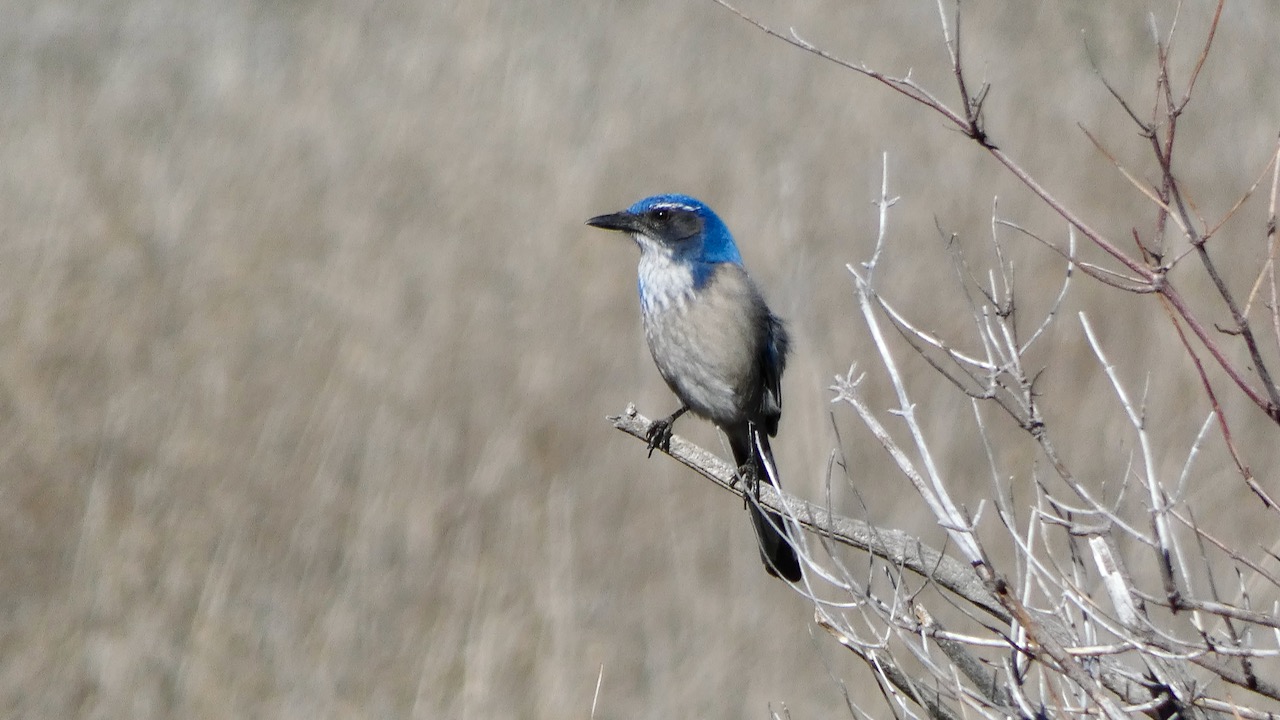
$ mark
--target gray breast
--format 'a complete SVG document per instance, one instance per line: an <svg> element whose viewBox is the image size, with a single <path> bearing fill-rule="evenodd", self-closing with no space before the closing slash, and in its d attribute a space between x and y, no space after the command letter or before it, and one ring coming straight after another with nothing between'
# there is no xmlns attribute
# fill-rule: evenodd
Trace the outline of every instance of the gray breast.
<svg viewBox="0 0 1280 720"><path fill-rule="evenodd" d="M759 359L762 349L761 328L766 326L767 311L759 293L741 268L731 264L720 265L704 286L688 296L645 315L646 338L659 371L676 395L696 413L722 426L734 425L751 418L760 401Z"/></svg>

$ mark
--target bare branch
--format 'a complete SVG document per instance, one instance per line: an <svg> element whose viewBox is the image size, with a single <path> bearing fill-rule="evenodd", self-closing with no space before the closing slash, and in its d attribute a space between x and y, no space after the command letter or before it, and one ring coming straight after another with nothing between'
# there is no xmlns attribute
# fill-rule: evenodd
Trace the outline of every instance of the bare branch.
<svg viewBox="0 0 1280 720"><path fill-rule="evenodd" d="M966 110L964 116L948 107L910 78L892 78L865 66L841 59L803 40L793 31L790 37L782 35L722 0L714 1L767 34L881 83L940 114L981 146L1037 197L1097 247L1132 272L1149 288L1165 297L1175 310L1240 390L1275 422L1280 423L1280 390L1272 381L1246 322L1226 285L1217 274L1206 252L1201 252L1202 261L1232 312L1233 320L1244 338L1262 386L1261 390L1254 387L1215 342L1165 275L1165 268L1150 266L1141 259L1129 255L1062 202L993 141L979 124L979 113L985 89L976 96L968 94L959 48L958 31L954 39L945 21L945 13L940 6L945 44ZM1177 208L1180 225L1194 245L1202 249L1204 236L1193 231L1190 212L1173 176L1170 160L1175 129L1166 128L1166 145L1162 148L1154 130L1148 134L1164 174L1166 191L1175 203L1162 202L1164 208ZM1157 40L1160 72L1158 83L1170 112L1165 117L1171 126L1177 115L1168 88L1166 48ZM1206 54L1217 25L1216 17L1205 47ZM1193 76L1198 78L1200 63ZM1162 217L1171 215L1162 210Z"/></svg>
<svg viewBox="0 0 1280 720"><path fill-rule="evenodd" d="M759 489L761 506L784 515L810 531L845 545L865 551L898 567L905 568L960 596L1002 622L1008 622L1008 615L1001 609L969 566L946 556L904 532L872 526L859 520L834 515L828 510L762 484ZM668 455L723 488L744 498L747 490L739 480L735 469L712 453L673 434ZM607 418L615 428L647 443L647 434L653 423L629 404L623 414Z"/></svg>

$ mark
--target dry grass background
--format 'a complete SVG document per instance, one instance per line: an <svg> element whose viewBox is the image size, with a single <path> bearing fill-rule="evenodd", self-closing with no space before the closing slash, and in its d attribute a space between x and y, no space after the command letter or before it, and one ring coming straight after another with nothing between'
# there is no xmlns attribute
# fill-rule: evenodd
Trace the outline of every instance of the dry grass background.
<svg viewBox="0 0 1280 720"><path fill-rule="evenodd" d="M832 375L866 358L844 265L868 253L881 150L891 151L898 255L886 262L891 294L943 326L960 320L936 223L980 250L994 194L1005 215L1056 238L1064 228L939 120L864 81L768 39L710 2L118 2L19 2L7 7L0 40L0 710L7 717L527 717L587 717L602 667L597 717L758 717L785 704L797 718L838 715L843 705L834 677L864 693L868 677L810 625L811 608L761 570L741 505L608 428L601 418L634 400L652 416L674 407L643 349L634 294L635 248L582 222L655 191L688 191L712 203L738 233L747 261L797 338L778 453L791 490L816 497L834 439L827 389ZM1087 145L1075 123L1097 130L1137 169L1150 171L1141 142L1089 71L1079 31L1083 28L1112 81L1147 104L1154 62L1144 14L1170 18L1171 2L1123 8L1098 1L966 4L969 67L995 85L987 107L995 136L1051 187L1115 235L1152 218L1151 208ZM1228 2L1218 44L1185 125L1181 167L1207 216L1221 213L1255 177L1276 137L1279 10L1267 0ZM933 2L832 2L789 8L760 3L746 8L842 55L918 77L951 98ZM1153 406L1170 425L1170 467L1207 410L1157 304L1079 282L1068 309L1088 309L1133 383L1153 369ZM1098 422L1115 406L1072 321L1061 324L1048 364L1065 452L1102 481L1123 472L1125 456L1096 452L1124 426ZM928 525L848 412L835 417L874 521L925 532ZM948 412L968 412L942 385L922 397L954 477L982 471L980 449L966 433L948 434ZM1239 513L1242 536L1270 537L1214 448L1201 473L1206 509ZM1232 395L1229 406L1262 483L1275 489L1275 431ZM1255 202L1225 231L1237 284L1255 272L1264 209ZM1040 248L1014 243L1029 313L1061 264ZM1208 9L1193 1L1183 14L1182 68L1202 36ZM714 434L690 422L682 431L714 445Z"/></svg>

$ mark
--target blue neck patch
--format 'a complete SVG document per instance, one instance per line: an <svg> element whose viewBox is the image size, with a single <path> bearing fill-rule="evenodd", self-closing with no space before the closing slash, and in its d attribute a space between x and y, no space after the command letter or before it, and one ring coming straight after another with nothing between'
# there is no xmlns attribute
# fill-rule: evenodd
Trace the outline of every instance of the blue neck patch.
<svg viewBox="0 0 1280 720"><path fill-rule="evenodd" d="M716 264L709 262L695 262L692 266L692 273L694 286L695 290L700 290L704 288L714 273L716 268Z"/></svg>

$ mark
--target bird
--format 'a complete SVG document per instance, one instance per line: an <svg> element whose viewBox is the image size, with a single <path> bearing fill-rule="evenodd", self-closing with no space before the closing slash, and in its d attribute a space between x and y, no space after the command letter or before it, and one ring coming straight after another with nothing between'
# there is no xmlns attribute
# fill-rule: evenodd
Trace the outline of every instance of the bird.
<svg viewBox="0 0 1280 720"><path fill-rule="evenodd" d="M646 342L659 372L681 404L675 412L651 425L648 435L650 456L656 446L668 450L674 421L689 411L717 426L727 439L740 475L757 494L760 480L779 486L769 438L776 436L781 412L781 381L791 341L783 321L769 309L758 286L747 273L733 236L721 218L705 203L684 194L663 194L644 198L622 211L589 218L587 225L628 234L639 247L638 286ZM771 575L794 583L802 578L801 566L786 525L777 513L763 510L757 501L747 501L764 565Z"/></svg>

